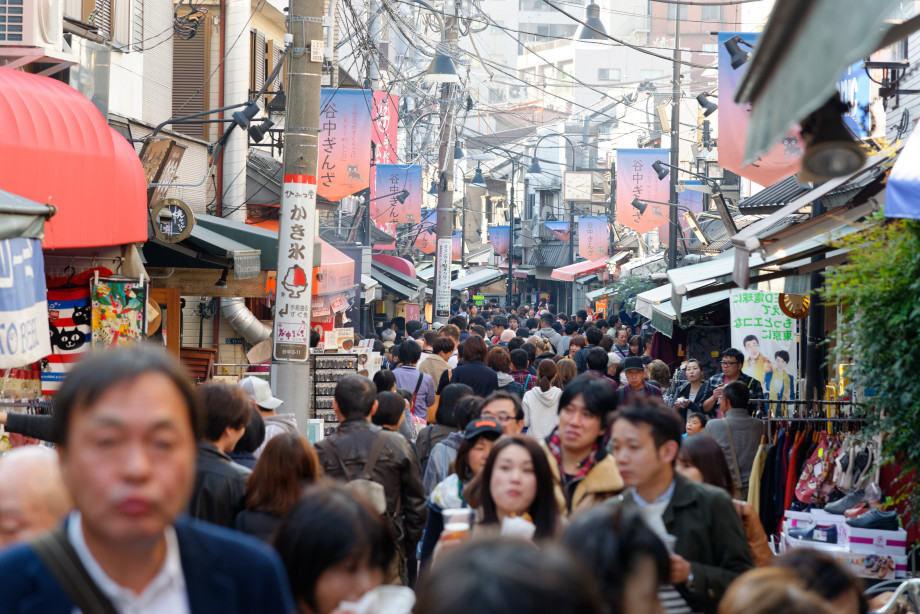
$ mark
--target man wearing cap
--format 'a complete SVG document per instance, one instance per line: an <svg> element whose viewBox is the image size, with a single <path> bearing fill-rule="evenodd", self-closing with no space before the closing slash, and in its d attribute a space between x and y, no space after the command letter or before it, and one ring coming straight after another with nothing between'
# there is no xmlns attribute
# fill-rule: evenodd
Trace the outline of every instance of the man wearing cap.
<svg viewBox="0 0 920 614"><path fill-rule="evenodd" d="M645 366L641 358L637 356L629 356L622 361L622 370L625 375L627 382L627 386L622 386L619 390L619 403L622 405L638 398L655 398L662 399L662 394L661 389L645 381Z"/></svg>
<svg viewBox="0 0 920 614"><path fill-rule="evenodd" d="M294 433L299 432L294 414L289 413L277 414L276 409L282 405L283 401L272 395L270 384L263 379L255 376L249 376L240 381L240 386L258 408L265 424L265 438L261 446L254 453L257 459L269 440L278 435L289 432Z"/></svg>

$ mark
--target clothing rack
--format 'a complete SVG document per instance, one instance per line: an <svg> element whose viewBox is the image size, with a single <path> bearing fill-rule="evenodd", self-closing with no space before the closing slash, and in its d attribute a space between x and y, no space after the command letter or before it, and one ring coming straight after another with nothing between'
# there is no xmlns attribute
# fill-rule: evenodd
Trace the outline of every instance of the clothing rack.
<svg viewBox="0 0 920 614"><path fill-rule="evenodd" d="M30 399L8 400L0 399L0 411L4 411L8 409L22 409L31 410L27 413L30 413L49 415L53 413L54 401L47 399Z"/></svg>
<svg viewBox="0 0 920 614"><path fill-rule="evenodd" d="M846 417L822 417L818 416L810 417L794 417L790 418L766 416L760 419L766 422L768 439L772 439L773 435L772 428L772 423L776 422L815 423L866 423L866 418Z"/></svg>

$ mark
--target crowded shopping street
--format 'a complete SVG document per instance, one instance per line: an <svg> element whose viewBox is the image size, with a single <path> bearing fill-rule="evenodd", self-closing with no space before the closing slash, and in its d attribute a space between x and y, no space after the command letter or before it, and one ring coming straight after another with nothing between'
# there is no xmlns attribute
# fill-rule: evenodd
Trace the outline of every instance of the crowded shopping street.
<svg viewBox="0 0 920 614"><path fill-rule="evenodd" d="M603 0L0 0L0 614L920 614L920 162L920 3L915 0L655 0L622 4Z"/></svg>

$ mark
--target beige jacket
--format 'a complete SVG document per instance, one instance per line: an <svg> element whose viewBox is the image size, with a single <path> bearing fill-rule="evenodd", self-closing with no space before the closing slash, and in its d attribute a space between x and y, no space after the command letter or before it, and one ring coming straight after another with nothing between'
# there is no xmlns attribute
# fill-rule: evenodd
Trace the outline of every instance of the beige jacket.
<svg viewBox="0 0 920 614"><path fill-rule="evenodd" d="M602 449L603 456L584 477L565 488L563 482L560 468L556 459L545 442L541 439L540 444L547 456L554 477L555 485L554 490L561 514L567 518L597 505L621 492L624 487L624 482L617 468L613 456Z"/></svg>

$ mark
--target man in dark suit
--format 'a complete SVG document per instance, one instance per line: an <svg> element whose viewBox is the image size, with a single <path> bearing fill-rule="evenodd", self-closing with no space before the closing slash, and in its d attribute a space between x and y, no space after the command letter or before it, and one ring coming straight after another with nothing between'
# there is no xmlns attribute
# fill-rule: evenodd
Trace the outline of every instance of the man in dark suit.
<svg viewBox="0 0 920 614"><path fill-rule="evenodd" d="M56 614L120 612L187 614L268 612L290 614L295 610L283 568L275 552L251 538L181 516L194 486L196 443L203 433L205 421L198 395L171 358L152 349L103 352L84 360L70 373L56 397L53 426L64 481L74 501L74 510L62 526L30 543L9 550L0 555L0 614Z"/></svg>

